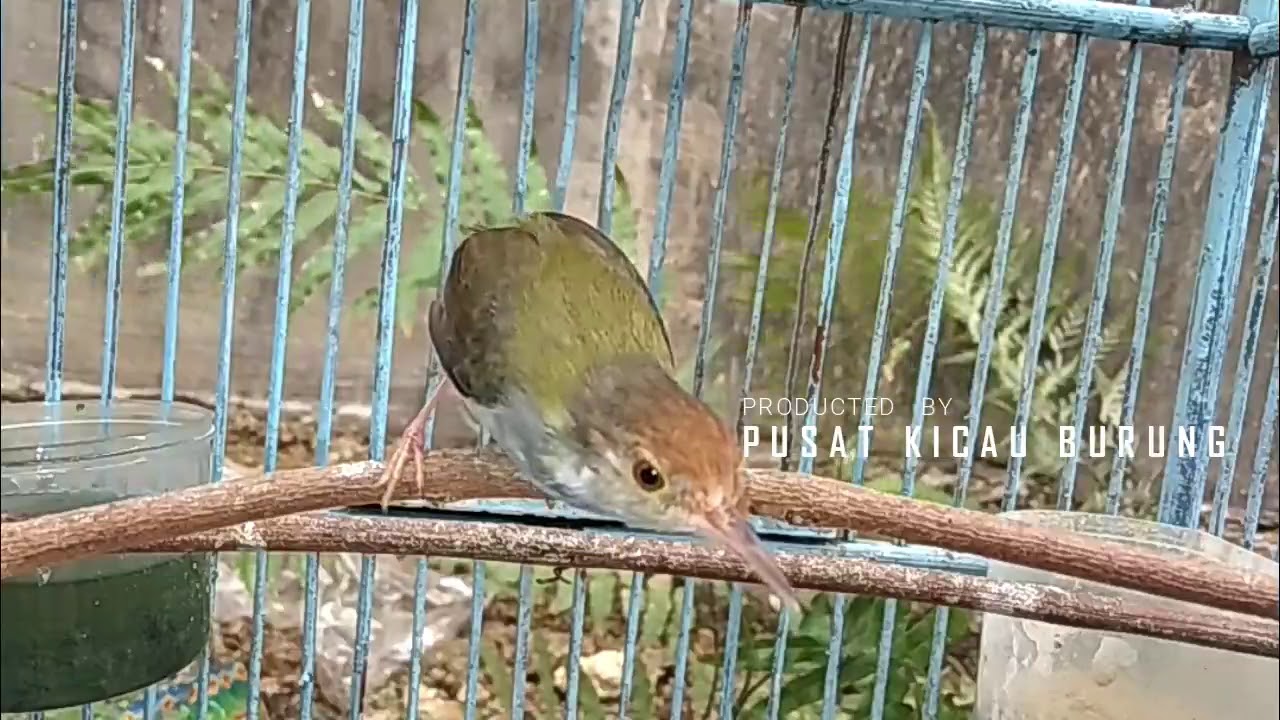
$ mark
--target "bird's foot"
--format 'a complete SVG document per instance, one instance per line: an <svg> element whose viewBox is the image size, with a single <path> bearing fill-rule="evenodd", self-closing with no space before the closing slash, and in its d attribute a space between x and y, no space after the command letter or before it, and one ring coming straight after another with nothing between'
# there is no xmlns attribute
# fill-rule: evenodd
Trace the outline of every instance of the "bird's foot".
<svg viewBox="0 0 1280 720"><path fill-rule="evenodd" d="M439 386L430 395L417 415L404 431L396 449L380 481L386 487L380 503L382 510L386 512L402 471L409 457L413 458L416 486L419 496L424 495L425 483L423 467L423 449L427 420L439 396Z"/></svg>
<svg viewBox="0 0 1280 720"><path fill-rule="evenodd" d="M380 502L380 506L385 514L394 495L400 475L411 456L414 466L416 488L419 496L423 495L425 486L421 432L414 432L411 427L402 437L395 453L385 471L381 481L386 487Z"/></svg>

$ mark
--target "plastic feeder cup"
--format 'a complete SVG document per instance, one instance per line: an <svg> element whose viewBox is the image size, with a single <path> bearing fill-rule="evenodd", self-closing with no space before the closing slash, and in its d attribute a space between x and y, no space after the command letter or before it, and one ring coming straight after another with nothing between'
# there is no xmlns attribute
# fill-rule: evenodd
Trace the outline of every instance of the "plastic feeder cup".
<svg viewBox="0 0 1280 720"><path fill-rule="evenodd" d="M162 555L150 554L100 556L40 570L31 575L0 582L0 712L31 712L79 705L131 692L176 673L196 659L206 643L210 628L210 553ZM117 401L105 407L98 400L55 402L3 403L0 512L17 519L209 483L212 479L213 416L204 408L176 403Z"/></svg>
<svg viewBox="0 0 1280 720"><path fill-rule="evenodd" d="M974 720L1251 720L1276 717L1280 709L1280 664L1274 659L1135 635L1089 630L987 614L983 621ZM1056 511L1019 511L1004 514L1010 520L1088 535L1143 548L1172 557L1202 557L1242 570L1276 577L1277 565L1271 560L1201 531L1120 517ZM999 580L1044 584L1074 592L1085 591L1177 610L1183 603L1018 566L991 562L988 576Z"/></svg>

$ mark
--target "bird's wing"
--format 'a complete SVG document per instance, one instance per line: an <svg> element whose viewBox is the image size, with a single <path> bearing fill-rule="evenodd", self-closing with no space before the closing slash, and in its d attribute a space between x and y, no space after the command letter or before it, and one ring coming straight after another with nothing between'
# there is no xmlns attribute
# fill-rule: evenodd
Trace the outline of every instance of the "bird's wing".
<svg viewBox="0 0 1280 720"><path fill-rule="evenodd" d="M485 407L499 407L510 393L519 392L544 402L567 395L595 365L619 356L649 355L668 367L674 365L669 337L657 308L631 261L601 231L578 219L562 214L538 213L523 220L519 226L477 231L466 238L455 250L441 296L430 308L430 336L447 374L461 395Z"/></svg>

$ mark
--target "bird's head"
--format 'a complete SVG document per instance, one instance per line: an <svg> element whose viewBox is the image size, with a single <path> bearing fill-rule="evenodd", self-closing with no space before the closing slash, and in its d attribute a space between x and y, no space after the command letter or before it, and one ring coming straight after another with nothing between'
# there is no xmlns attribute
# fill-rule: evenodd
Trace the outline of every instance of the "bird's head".
<svg viewBox="0 0 1280 720"><path fill-rule="evenodd" d="M748 522L748 503L741 451L729 430L707 405L687 392L658 363L640 360L608 364L588 374L570 410L573 437L586 463L594 470L604 502L628 522L656 529L699 533L736 553L790 609L798 609L796 594Z"/></svg>

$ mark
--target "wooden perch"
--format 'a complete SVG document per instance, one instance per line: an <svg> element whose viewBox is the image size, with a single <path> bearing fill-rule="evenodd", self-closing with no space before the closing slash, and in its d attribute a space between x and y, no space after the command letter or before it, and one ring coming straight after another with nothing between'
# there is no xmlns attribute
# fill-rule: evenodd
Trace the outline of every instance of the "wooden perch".
<svg viewBox="0 0 1280 720"><path fill-rule="evenodd" d="M1274 620L1280 612L1280 583L1269 575L1253 574L1202 559L1179 559L1109 541L1012 522L993 515L921 502L824 479L771 471L752 471L750 486L752 512L798 525L884 535L1083 579ZM130 499L0 524L0 578L8 578L89 555L118 552L172 538L295 513L378 502L384 488L378 482L383 464L372 461L284 471L147 497ZM399 482L397 500L420 499L439 505L469 499L538 498L536 491L517 476L512 465L498 453L455 450L430 452L425 459L426 489L419 497L410 478ZM354 547L362 538L352 537L346 540Z"/></svg>
<svg viewBox="0 0 1280 720"><path fill-rule="evenodd" d="M415 554L542 565L597 568L695 576L723 581L754 582L754 574L731 552L696 544L505 523L346 516L333 513L305 513L128 547L137 552L225 551L254 548L291 552L345 552ZM1280 657L1280 626L1275 622L1178 603L1154 604L1127 597L1107 597L1049 586L1014 583L955 573L923 570L865 560L783 550L774 554L782 570L797 588L892 597L1104 631L1123 632L1270 657Z"/></svg>

